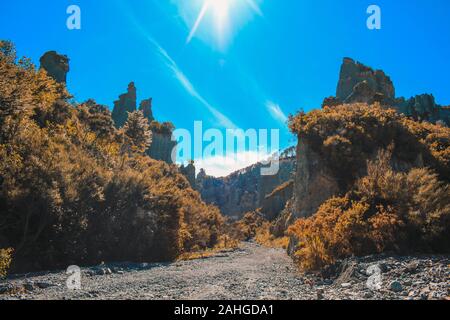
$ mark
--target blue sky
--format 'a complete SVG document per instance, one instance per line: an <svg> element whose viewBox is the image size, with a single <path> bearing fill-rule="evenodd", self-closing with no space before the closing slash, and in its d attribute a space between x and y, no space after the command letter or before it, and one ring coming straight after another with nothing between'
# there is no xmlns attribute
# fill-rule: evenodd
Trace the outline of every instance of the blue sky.
<svg viewBox="0 0 450 320"><path fill-rule="evenodd" d="M58 0L34 0L20 1L2 0L0 4L0 38L14 40L20 55L26 55L37 63L44 51L53 50L69 55L71 62L71 70L68 76L68 87L79 101L91 98L110 106L131 80L137 84L139 101L153 96L155 117L161 121L171 121L179 128L193 129L194 120L203 120L205 128L223 128L233 126L245 129L252 128L281 128L281 147L296 143L284 124L285 116L302 109L307 111L319 107L324 97L335 94L340 64L343 57L351 57L373 67L382 69L390 75L395 84L398 96L410 96L421 93L433 93L440 104L450 105L450 2L446 0L374 0L339 0L211 0L221 2L205 10L203 18L193 30L205 0ZM374 32L366 28L366 9L371 4L377 4L382 9L382 29ZM66 8L73 3L81 7L82 29L69 31L66 27ZM228 1L230 6L227 16L224 11Z"/></svg>

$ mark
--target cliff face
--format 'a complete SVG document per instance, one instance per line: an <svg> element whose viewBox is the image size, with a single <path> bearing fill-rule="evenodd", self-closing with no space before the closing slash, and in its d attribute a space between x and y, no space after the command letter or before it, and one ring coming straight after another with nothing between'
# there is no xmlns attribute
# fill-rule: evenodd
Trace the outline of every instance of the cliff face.
<svg viewBox="0 0 450 320"><path fill-rule="evenodd" d="M396 98L394 85L390 78L382 71L373 69L349 58L344 58L340 73L337 89L335 97L329 97L324 100L323 106L333 107L340 104L361 103L366 103L371 104L378 101L382 106L395 109L399 112L416 120L424 120L435 123L440 121L450 126L450 113L448 109L436 104L434 97L430 94L423 94L407 99L400 97Z"/></svg>
<svg viewBox="0 0 450 320"><path fill-rule="evenodd" d="M295 175L293 209L293 215L298 218L303 217L308 217L315 213L321 204L339 192L338 182L336 180L327 169L324 161L318 154L313 151L307 141L300 140L298 144L297 155L297 167Z"/></svg>
<svg viewBox="0 0 450 320"><path fill-rule="evenodd" d="M280 168L278 174L273 176L261 176L261 169L263 165L259 163L223 178L217 178L209 176L202 170L199 174L196 181L196 187L205 202L216 205L221 209L222 213L236 219L240 219L246 213L260 208L264 204L267 210L268 215L273 216L278 207L282 207L280 211L284 208L285 203L282 204L286 197L274 197L266 200L266 196L270 194L279 186L288 181L292 178L295 167L295 158L280 159Z"/></svg>
<svg viewBox="0 0 450 320"><path fill-rule="evenodd" d="M67 75L70 69L69 66L69 59L67 56L59 54L55 51L49 51L44 54L40 59L40 68L45 70L49 76L53 78L56 82L61 83L66 83Z"/></svg>
<svg viewBox="0 0 450 320"><path fill-rule="evenodd" d="M172 152L176 146L176 141L171 141L172 135L170 134L166 134L153 131L152 139L152 143L147 153L152 159L163 161L169 164L173 164L172 157Z"/></svg>

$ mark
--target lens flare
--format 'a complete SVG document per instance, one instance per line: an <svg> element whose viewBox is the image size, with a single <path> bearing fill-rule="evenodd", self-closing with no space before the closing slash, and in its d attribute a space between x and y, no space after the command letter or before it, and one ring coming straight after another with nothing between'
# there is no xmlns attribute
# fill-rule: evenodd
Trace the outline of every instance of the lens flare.
<svg viewBox="0 0 450 320"><path fill-rule="evenodd" d="M190 43L197 34L200 28L201 27L210 28L218 42L223 44L229 35L233 26L237 22L233 20L237 18L239 13L247 8L255 14L262 16L262 13L257 3L253 0L203 0L200 10L191 29L187 38L186 42ZM205 20L209 20L212 25L207 26Z"/></svg>

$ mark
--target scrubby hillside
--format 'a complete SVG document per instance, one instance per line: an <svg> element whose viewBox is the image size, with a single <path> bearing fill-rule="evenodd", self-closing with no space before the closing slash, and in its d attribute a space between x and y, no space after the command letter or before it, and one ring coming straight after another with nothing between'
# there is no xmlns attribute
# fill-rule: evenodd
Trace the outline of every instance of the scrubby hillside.
<svg viewBox="0 0 450 320"><path fill-rule="evenodd" d="M71 264L92 264L107 261L152 261L172 259L183 253L217 245L221 240L221 230L224 220L217 208L204 204L176 167L152 159L144 154L151 141L151 133L147 119L139 111L132 115L120 131L114 127L110 111L91 100L82 104L73 103L64 85L57 83L42 70L38 71L28 59L17 60L13 44L0 41L0 248L13 248L12 271L21 271L65 267ZM9 261L10 251L1 250L0 270L1 274Z"/></svg>
<svg viewBox="0 0 450 320"><path fill-rule="evenodd" d="M385 252L409 253L414 252L450 252L450 128L423 122L417 122L400 115L395 111L375 105L357 104L348 104L300 114L290 119L290 128L299 137L298 164L294 195L296 199L292 214L301 218L288 230L291 237L291 251L300 265L306 269L317 269L333 263L338 259L355 255L359 256ZM324 182L334 188L322 187L320 202L314 200L312 216L303 214L311 209L312 195L301 191L319 189Z"/></svg>

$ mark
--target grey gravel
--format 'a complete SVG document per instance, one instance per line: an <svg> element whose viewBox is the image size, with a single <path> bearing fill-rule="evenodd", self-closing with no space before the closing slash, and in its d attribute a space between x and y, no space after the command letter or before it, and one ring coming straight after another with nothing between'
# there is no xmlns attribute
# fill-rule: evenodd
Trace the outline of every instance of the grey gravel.
<svg viewBox="0 0 450 320"><path fill-rule="evenodd" d="M450 295L450 276L449 267L450 261L448 256L416 257L373 256L362 258L354 258L341 262L343 267L332 276L325 278L318 275L301 273L284 250L263 247L253 243L244 243L239 249L227 251L205 259L161 264L144 263L140 264L112 264L82 269L82 289L77 291L67 289L66 284L67 276L66 271L15 276L0 283L0 299L49 300L166 300L178 299L195 300L207 299L220 300L239 300L243 299L258 300L272 299L291 300L367 300L388 300L392 299L410 300L447 299ZM366 282L372 273L367 270L376 265L381 272L380 289L369 288Z"/></svg>

